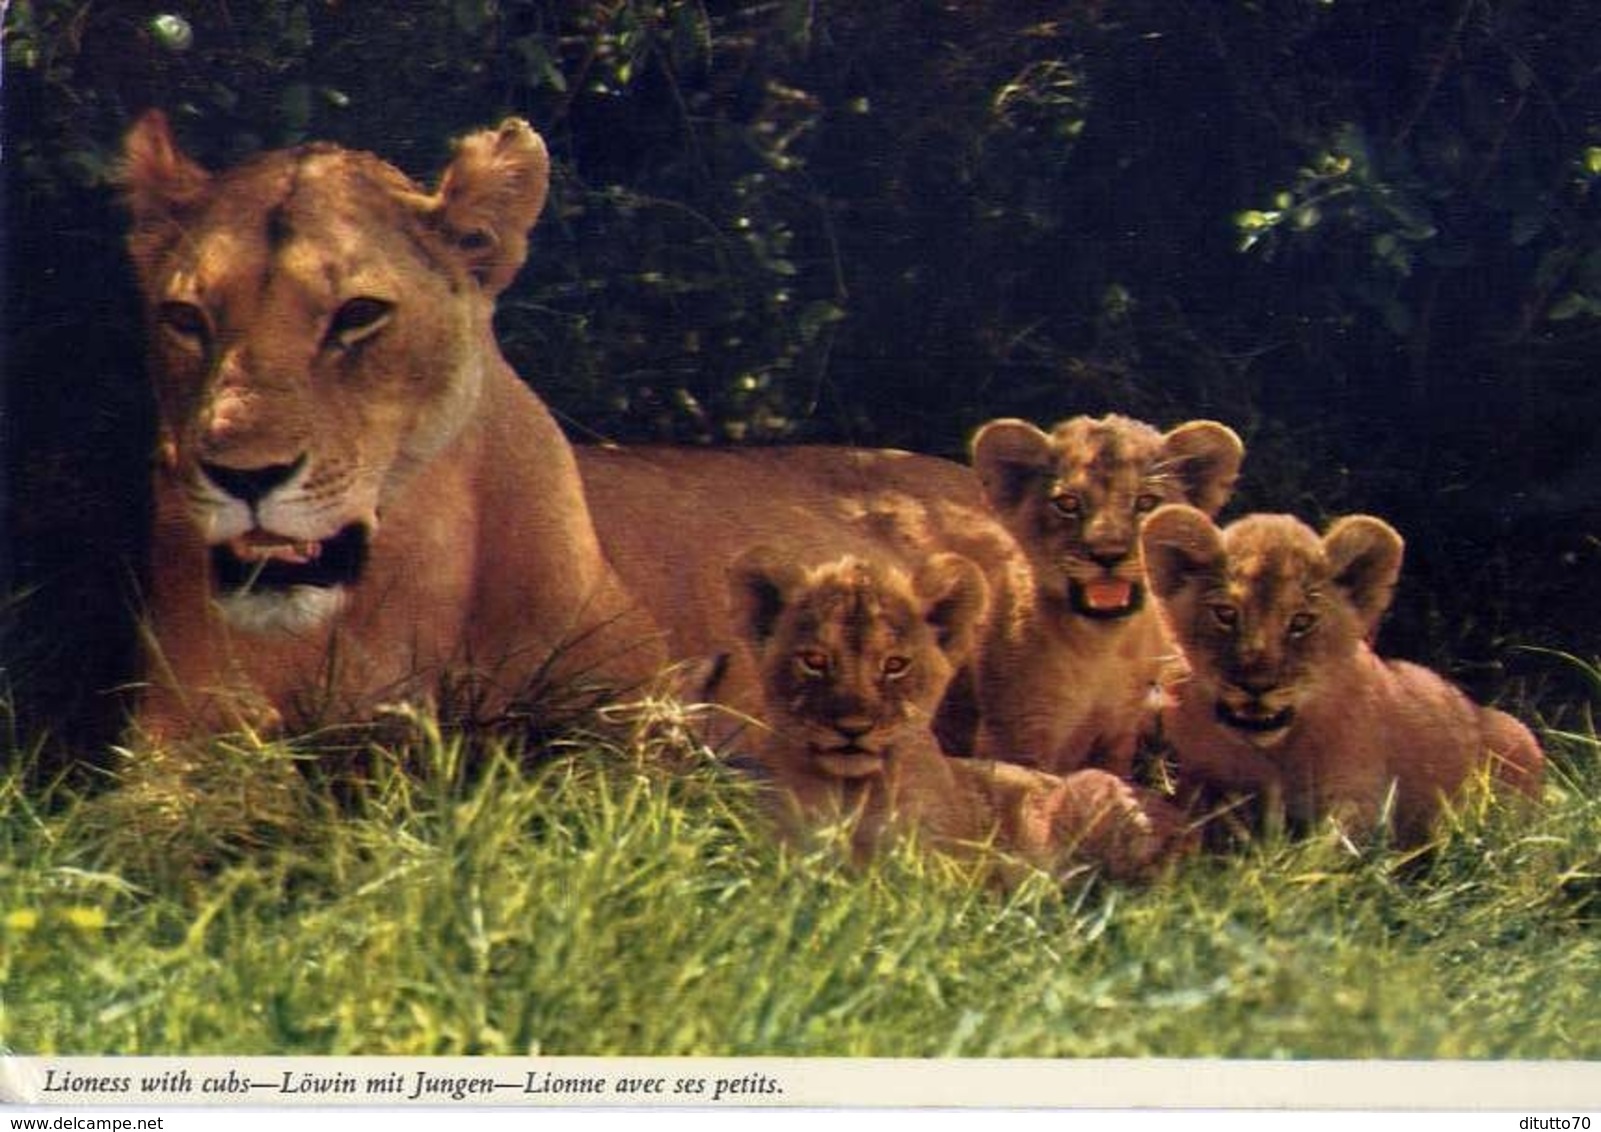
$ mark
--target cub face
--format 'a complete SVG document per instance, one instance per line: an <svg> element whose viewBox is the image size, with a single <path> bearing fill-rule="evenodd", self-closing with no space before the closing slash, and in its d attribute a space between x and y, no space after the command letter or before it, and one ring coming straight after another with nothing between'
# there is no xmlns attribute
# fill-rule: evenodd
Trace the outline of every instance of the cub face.
<svg viewBox="0 0 1601 1132"><path fill-rule="evenodd" d="M1146 519L1141 537L1150 583L1169 631L1191 668L1191 685L1210 700L1217 720L1258 748L1272 748L1292 730L1299 709L1319 691L1320 678L1357 653L1372 634L1390 602L1401 565L1404 544L1396 531L1379 518L1352 515L1336 521L1322 538L1292 516L1251 514L1220 531L1207 515L1193 507L1168 504Z"/></svg>
<svg viewBox="0 0 1601 1132"><path fill-rule="evenodd" d="M1116 414L1097 419L1085 416L1062 421L1049 434L1026 422L1006 419L989 422L974 436L972 456L987 501L1029 556L1042 597L1065 603L1080 617L1113 622L1140 611L1145 599L1138 535L1141 519L1164 503L1187 503L1214 514L1230 496L1243 456L1243 445L1232 429L1212 421L1192 421L1164 434L1146 424Z"/></svg>
<svg viewBox="0 0 1601 1132"><path fill-rule="evenodd" d="M332 615L362 580L385 507L453 440L473 414L484 378L483 340L494 297L523 263L527 231L543 207L549 168L544 143L517 119L465 139L432 194L374 156L315 144L267 154L217 174L206 170L179 151L163 115L151 111L134 126L127 138L123 180L133 223L127 241L142 293L160 429L159 486L168 493L209 549L212 586L225 617L246 629L306 629Z"/></svg>
<svg viewBox="0 0 1601 1132"><path fill-rule="evenodd" d="M958 554L935 554L911 578L895 567L850 555L809 569L771 548L757 547L741 556L731 570L730 582L738 626L756 658L771 731L806 764L800 768L835 777L853 778L884 773L899 744L927 739L932 718L956 668L968 654L989 596L980 568Z"/></svg>

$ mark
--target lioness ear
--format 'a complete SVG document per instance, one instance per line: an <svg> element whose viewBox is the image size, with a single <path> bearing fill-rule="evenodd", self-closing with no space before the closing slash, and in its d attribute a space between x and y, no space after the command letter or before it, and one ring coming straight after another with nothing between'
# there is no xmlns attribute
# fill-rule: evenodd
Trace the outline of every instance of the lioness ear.
<svg viewBox="0 0 1601 1132"><path fill-rule="evenodd" d="M972 463L978 475L987 504L1000 515L1010 514L1023 502L1032 484L1049 475L1053 466L1053 453L1049 436L1031 423L1016 419L997 419L981 427L971 442Z"/></svg>
<svg viewBox="0 0 1601 1132"><path fill-rule="evenodd" d="M729 590L737 628L755 647L761 648L772 636L778 621L797 587L804 583L805 572L789 557L772 547L762 545L747 550L729 568Z"/></svg>
<svg viewBox="0 0 1601 1132"><path fill-rule="evenodd" d="M181 151L174 140L167 116L157 108L145 112L131 127L124 140L120 177L126 201L137 225L191 207L203 198L210 183L210 174Z"/></svg>
<svg viewBox="0 0 1601 1132"><path fill-rule="evenodd" d="M1197 508L1183 504L1167 504L1156 509L1142 522L1140 540L1147 578L1153 592L1161 599L1173 597L1190 579L1200 576L1214 576L1220 572L1225 554L1221 534L1209 516Z"/></svg>
<svg viewBox="0 0 1601 1132"><path fill-rule="evenodd" d="M1227 501L1234 488L1244 453L1243 443L1233 430L1217 422L1199 419L1180 425L1164 435L1159 463L1161 472L1176 479L1182 485L1188 502L1209 515L1215 515Z"/></svg>
<svg viewBox="0 0 1601 1132"><path fill-rule="evenodd" d="M914 588L924 603L924 618L934 629L940 647L954 666L962 663L971 652L976 642L978 631L989 605L989 588L982 571L970 560L956 553L940 553L932 556L918 571L914 580Z"/></svg>
<svg viewBox="0 0 1601 1132"><path fill-rule="evenodd" d="M212 179L207 171L180 151L172 135L168 119L162 111L153 109L143 114L126 134L119 176L125 203L134 220L127 239L130 255L142 275L162 247L179 234L178 217L205 201Z"/></svg>
<svg viewBox="0 0 1601 1132"><path fill-rule="evenodd" d="M509 117L496 129L478 131L458 141L454 159L442 175L434 202L436 220L472 275L492 296L505 287L520 269L527 255L527 234L544 208L549 184L549 157L543 140L524 120Z"/></svg>
<svg viewBox="0 0 1601 1132"><path fill-rule="evenodd" d="M1402 564L1404 544L1398 532L1386 522L1373 516L1357 515L1341 518L1332 524L1323 538L1324 551L1330 567L1334 584L1344 592L1361 619L1366 635L1371 636L1391 602Z"/></svg>

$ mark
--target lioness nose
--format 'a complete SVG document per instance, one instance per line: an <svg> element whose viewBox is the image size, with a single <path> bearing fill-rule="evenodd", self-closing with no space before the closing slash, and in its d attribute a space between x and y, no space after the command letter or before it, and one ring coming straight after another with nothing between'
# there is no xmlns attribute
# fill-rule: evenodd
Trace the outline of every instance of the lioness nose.
<svg viewBox="0 0 1601 1132"><path fill-rule="evenodd" d="M255 505L258 501L293 477L304 464L305 456L291 463L266 465L258 468L238 469L205 462L200 465L203 474L221 490L249 505Z"/></svg>

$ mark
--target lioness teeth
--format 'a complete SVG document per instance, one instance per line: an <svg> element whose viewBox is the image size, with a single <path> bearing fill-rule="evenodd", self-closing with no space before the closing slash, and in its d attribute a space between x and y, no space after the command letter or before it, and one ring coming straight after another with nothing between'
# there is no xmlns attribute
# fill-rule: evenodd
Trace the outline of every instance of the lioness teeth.
<svg viewBox="0 0 1601 1132"><path fill-rule="evenodd" d="M314 561L321 555L322 543L312 540L300 542L280 539L257 532L233 538L228 545L230 552L243 561L276 561L299 565L304 565Z"/></svg>

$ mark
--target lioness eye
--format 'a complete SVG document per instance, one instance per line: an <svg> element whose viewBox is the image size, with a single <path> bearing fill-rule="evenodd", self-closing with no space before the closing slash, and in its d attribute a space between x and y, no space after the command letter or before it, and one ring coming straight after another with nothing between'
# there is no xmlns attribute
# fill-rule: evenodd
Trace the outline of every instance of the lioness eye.
<svg viewBox="0 0 1601 1132"><path fill-rule="evenodd" d="M161 303L157 310L158 322L170 333L191 343L203 344L209 335L209 324L204 311L194 304L180 301L169 301Z"/></svg>
<svg viewBox="0 0 1601 1132"><path fill-rule="evenodd" d="M1143 493L1136 498L1135 505L1136 512L1142 514L1150 512L1160 505L1162 499L1155 494Z"/></svg>
<svg viewBox="0 0 1601 1132"><path fill-rule="evenodd" d="M1308 611L1301 611L1292 616L1288 625L1288 631L1291 636L1297 637L1302 636L1309 632L1317 623L1317 615Z"/></svg>
<svg viewBox="0 0 1601 1132"><path fill-rule="evenodd" d="M797 666L803 674L810 676L822 676L827 674L829 663L828 655L820 650L803 650L795 654L795 659Z"/></svg>
<svg viewBox="0 0 1601 1132"><path fill-rule="evenodd" d="M904 675L909 669L911 665L910 657L898 656L889 656L882 662L882 670L885 676L893 679Z"/></svg>
<svg viewBox="0 0 1601 1132"><path fill-rule="evenodd" d="M1238 624L1238 611L1234 606L1223 604L1214 604L1208 607L1210 612L1217 625L1226 630L1233 630Z"/></svg>
<svg viewBox="0 0 1601 1132"><path fill-rule="evenodd" d="M1055 510L1064 516L1073 517L1078 516L1082 508L1082 500L1074 493L1062 493L1051 498L1051 503Z"/></svg>
<svg viewBox="0 0 1601 1132"><path fill-rule="evenodd" d="M393 310L393 305L385 300L368 297L358 297L346 301L333 316L328 333L328 338L343 348L351 347L375 333L387 322Z"/></svg>

